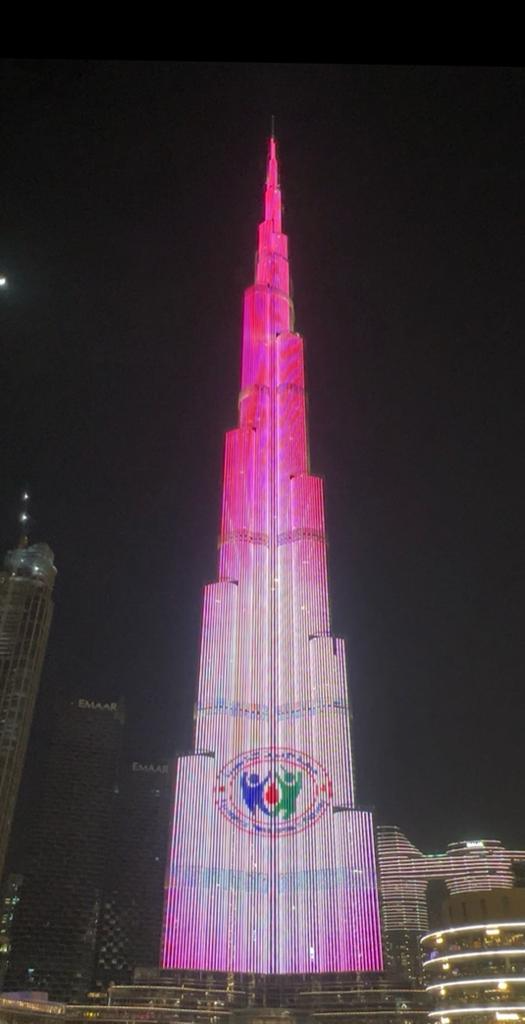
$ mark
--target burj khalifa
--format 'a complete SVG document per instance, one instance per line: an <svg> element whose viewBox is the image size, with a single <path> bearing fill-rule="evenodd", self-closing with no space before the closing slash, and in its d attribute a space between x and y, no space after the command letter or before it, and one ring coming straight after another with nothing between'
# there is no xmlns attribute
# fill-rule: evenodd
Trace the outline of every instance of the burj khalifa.
<svg viewBox="0 0 525 1024"><path fill-rule="evenodd" d="M302 337L295 331L286 233L282 229L281 193L275 139L269 142L263 221L259 224L255 279L245 291L238 425L226 434L217 581L205 587L193 753L178 759L166 890L163 950L163 968L273 974L379 971L383 968L372 815L357 806L353 778L350 722L344 641L331 632L323 480L310 471Z"/></svg>

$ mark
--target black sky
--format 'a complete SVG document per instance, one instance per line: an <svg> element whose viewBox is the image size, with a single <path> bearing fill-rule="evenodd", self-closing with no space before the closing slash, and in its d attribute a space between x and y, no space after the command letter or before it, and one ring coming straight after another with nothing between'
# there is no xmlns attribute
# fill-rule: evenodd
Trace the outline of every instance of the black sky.
<svg viewBox="0 0 525 1024"><path fill-rule="evenodd" d="M3 549L16 541L16 501L26 483L33 497L34 537L51 543L57 562L56 610L43 684L45 694L64 686L87 695L127 698L134 751L151 758L190 746L202 585L215 574L223 433L236 422L242 292L251 278L270 117L276 115L298 329L306 336L312 467L326 478L334 627L348 639L359 796L383 822L398 823L427 850L456 839L492 836L525 846L523 732L525 723L523 405L525 118L524 71L513 69L404 68L269 64L7 62L2 64L1 269L10 279L9 291L0 295L2 412L0 539Z"/></svg>

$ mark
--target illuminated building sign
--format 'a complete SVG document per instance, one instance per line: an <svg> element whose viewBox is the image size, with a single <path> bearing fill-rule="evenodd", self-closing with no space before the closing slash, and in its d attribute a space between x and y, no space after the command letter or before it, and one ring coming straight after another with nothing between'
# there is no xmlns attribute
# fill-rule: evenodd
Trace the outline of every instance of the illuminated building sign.
<svg viewBox="0 0 525 1024"><path fill-rule="evenodd" d="M78 703L79 708L94 710L100 710L117 711L118 706L116 702L106 703L79 698Z"/></svg>
<svg viewBox="0 0 525 1024"><path fill-rule="evenodd" d="M132 771L136 772L152 774L168 774L168 764L144 764L134 761L132 764Z"/></svg>
<svg viewBox="0 0 525 1024"><path fill-rule="evenodd" d="M263 973L377 971L382 964L372 816L355 808L344 643L331 632L328 589L323 484L309 467L302 337L294 331L290 292L287 238L281 228L281 201L274 139L270 141L264 219L259 228L255 282L245 292L239 425L226 435L218 580L205 588L194 753L178 759L165 909L163 967Z"/></svg>

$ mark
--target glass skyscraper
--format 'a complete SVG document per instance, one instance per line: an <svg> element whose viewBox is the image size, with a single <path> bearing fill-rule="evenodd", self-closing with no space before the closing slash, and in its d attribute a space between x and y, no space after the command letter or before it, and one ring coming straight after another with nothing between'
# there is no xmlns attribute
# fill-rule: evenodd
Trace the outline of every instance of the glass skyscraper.
<svg viewBox="0 0 525 1024"><path fill-rule="evenodd" d="M121 751L124 720L123 706L117 702L57 696L51 709L45 753L41 760L42 769L32 803L32 818L23 822L24 841L19 840L20 852L12 867L20 878L17 894L18 904L11 928L11 947L5 986L10 991L46 991L52 1000L81 1001L92 987L96 963L98 935L115 817L117 770Z"/></svg>
<svg viewBox="0 0 525 1024"><path fill-rule="evenodd" d="M0 574L0 880L3 873L10 832L25 759L32 719L48 638L53 609L52 594L56 573L51 549L43 542L28 546L26 538L22 538L21 546L7 553Z"/></svg>

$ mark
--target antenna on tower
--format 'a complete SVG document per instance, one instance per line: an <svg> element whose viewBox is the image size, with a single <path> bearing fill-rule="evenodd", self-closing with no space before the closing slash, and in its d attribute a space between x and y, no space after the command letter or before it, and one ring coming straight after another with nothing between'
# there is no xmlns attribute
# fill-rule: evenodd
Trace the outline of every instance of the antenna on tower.
<svg viewBox="0 0 525 1024"><path fill-rule="evenodd" d="M24 489L21 494L21 504L18 519L21 531L18 546L20 548L24 548L28 546L28 537L30 518L28 506L30 496L28 491Z"/></svg>
<svg viewBox="0 0 525 1024"><path fill-rule="evenodd" d="M275 115L271 114L271 138L275 139Z"/></svg>

